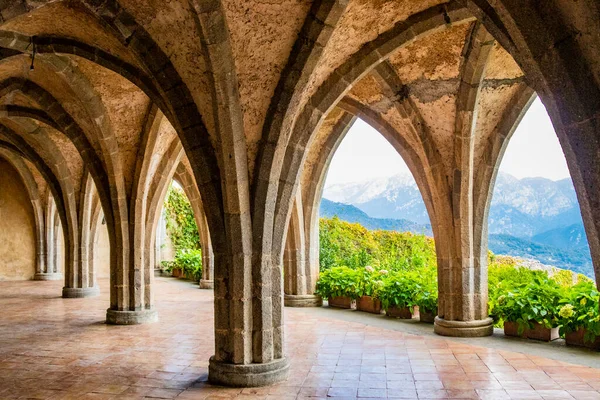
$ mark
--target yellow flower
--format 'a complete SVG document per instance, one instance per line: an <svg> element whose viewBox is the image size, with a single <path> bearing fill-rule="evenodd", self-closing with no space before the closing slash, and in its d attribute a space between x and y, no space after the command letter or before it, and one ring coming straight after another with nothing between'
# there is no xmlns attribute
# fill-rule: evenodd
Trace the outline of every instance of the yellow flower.
<svg viewBox="0 0 600 400"><path fill-rule="evenodd" d="M558 315L564 318L569 318L573 316L574 315L573 306L570 304L566 304L561 308Z"/></svg>

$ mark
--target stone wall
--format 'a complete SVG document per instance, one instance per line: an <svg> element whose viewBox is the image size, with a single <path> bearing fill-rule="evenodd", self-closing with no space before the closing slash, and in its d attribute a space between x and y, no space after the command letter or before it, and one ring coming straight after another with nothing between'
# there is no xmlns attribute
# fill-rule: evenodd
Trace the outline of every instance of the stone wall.
<svg viewBox="0 0 600 400"><path fill-rule="evenodd" d="M36 257L35 244L34 216L32 206L26 189L17 171L5 160L0 159L0 280L24 280L31 279L35 272L35 261Z"/></svg>

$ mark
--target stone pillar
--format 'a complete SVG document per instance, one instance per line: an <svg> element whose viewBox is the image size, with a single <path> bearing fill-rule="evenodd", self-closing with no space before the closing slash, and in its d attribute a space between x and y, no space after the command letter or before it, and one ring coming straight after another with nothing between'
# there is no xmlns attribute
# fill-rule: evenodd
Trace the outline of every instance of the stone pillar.
<svg viewBox="0 0 600 400"><path fill-rule="evenodd" d="M51 195L48 195L47 204L45 211L44 222L44 235L45 246L44 244L45 252L42 256L46 258L42 264L38 263L38 267L33 280L59 280L63 279L63 274L59 271L58 260L58 238L60 222L59 223L58 213L53 199Z"/></svg>
<svg viewBox="0 0 600 400"><path fill-rule="evenodd" d="M203 268L202 273L202 278L199 283L199 289L214 289L214 256L212 251L212 247L210 245L206 248L202 246L202 264Z"/></svg>
<svg viewBox="0 0 600 400"><path fill-rule="evenodd" d="M435 238L438 264L438 282L439 290L438 313L434 325L434 331L440 335L466 337L487 336L493 334L493 320L488 316L487 259L487 243L481 240L481 235L488 232L478 228L488 223L482 219L488 217L484 207L478 206L475 200L475 193L480 190L485 191L489 186L481 188L475 187L476 168L480 160L475 160L476 128L476 110L481 85L490 51L493 47L494 41L490 34L480 25L476 24L472 31L469 44L464 55L461 77L456 102L455 129L454 134L452 168L445 178L437 182L438 195L436 201L440 203L437 216L438 234Z"/></svg>
<svg viewBox="0 0 600 400"><path fill-rule="evenodd" d="M201 214L195 218L198 226L202 252L202 278L199 283L199 289L214 289L214 255L209 231L204 210L200 203L195 209L195 213Z"/></svg>
<svg viewBox="0 0 600 400"><path fill-rule="evenodd" d="M80 298L97 296L100 292L93 276L92 267L90 263L90 249L93 244L93 238L91 231L92 205L96 194L94 185L90 176L87 176L84 181L85 186L82 190L82 194L83 198L80 202L79 218L78 243L75 244L77 256L73 255L74 265L67 269L67 273L65 277L65 286L62 292L63 298ZM73 249L67 249L67 251L73 251Z"/></svg>
<svg viewBox="0 0 600 400"><path fill-rule="evenodd" d="M305 254L307 248L306 244L304 226L304 218L302 204L301 190L298 190L292 210L292 215L290 221L286 238L284 254L284 305L288 307L318 307L322 306L322 301L321 297L314 294L317 277L311 269Z"/></svg>

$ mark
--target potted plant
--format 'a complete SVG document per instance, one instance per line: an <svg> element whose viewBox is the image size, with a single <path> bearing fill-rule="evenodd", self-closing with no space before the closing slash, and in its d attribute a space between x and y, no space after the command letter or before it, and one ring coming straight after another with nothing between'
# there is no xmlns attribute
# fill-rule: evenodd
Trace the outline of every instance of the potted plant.
<svg viewBox="0 0 600 400"><path fill-rule="evenodd" d="M182 268L176 265L172 268L171 272L172 276L176 278L180 278L184 276L183 270Z"/></svg>
<svg viewBox="0 0 600 400"><path fill-rule="evenodd" d="M592 281L583 281L569 288L566 296L561 302L562 306L559 311L560 333L564 334L567 345L585 347L600 350L600 324L599 301L599 293Z"/></svg>
<svg viewBox="0 0 600 400"><path fill-rule="evenodd" d="M183 272L180 266L178 266L176 261L161 261L161 266L165 272L171 274L171 276L178 278L182 276Z"/></svg>
<svg viewBox="0 0 600 400"><path fill-rule="evenodd" d="M353 300L358 297L360 278L357 270L342 266L343 267L333 267L321 273L318 280L315 293L323 298L327 298L330 307L343 308L352 308Z"/></svg>
<svg viewBox="0 0 600 400"><path fill-rule="evenodd" d="M402 319L410 319L416 316L418 310L416 300L420 288L416 274L409 272L400 271L389 274L386 279L380 293L380 297L387 316Z"/></svg>
<svg viewBox="0 0 600 400"><path fill-rule="evenodd" d="M202 276L202 254L200 249L183 249L177 251L175 258L175 262L176 266L182 270L182 274L188 279L197 282L199 282Z"/></svg>
<svg viewBox="0 0 600 400"><path fill-rule="evenodd" d="M553 281L546 277L537 276L525 283L517 284L506 292L498 297L493 311L495 320L504 320L504 331L507 336L525 337L531 339L545 341L551 341L559 338L558 323L558 306L561 295L559 286Z"/></svg>
<svg viewBox="0 0 600 400"><path fill-rule="evenodd" d="M381 303L379 297L379 293L383 285L382 278L388 274L388 270L382 270L376 271L372 266L368 266L359 270L360 281L359 290L359 296L356 300L356 306L357 310L376 314L380 314L382 310Z"/></svg>
<svg viewBox="0 0 600 400"><path fill-rule="evenodd" d="M438 293L437 286L433 284L429 285L425 285L417 296L417 302L420 321L428 323L433 323L438 310L437 303L438 305Z"/></svg>

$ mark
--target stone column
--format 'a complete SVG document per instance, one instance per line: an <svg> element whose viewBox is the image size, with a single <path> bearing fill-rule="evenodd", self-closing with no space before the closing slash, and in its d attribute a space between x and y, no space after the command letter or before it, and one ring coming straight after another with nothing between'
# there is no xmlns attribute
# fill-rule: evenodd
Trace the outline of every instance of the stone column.
<svg viewBox="0 0 600 400"><path fill-rule="evenodd" d="M214 289L214 257L212 245L205 214L202 205L200 204L194 208L194 212L199 214L196 218L196 220L198 227L201 244L202 256L202 278L199 283L199 288L204 289Z"/></svg>
<svg viewBox="0 0 600 400"><path fill-rule="evenodd" d="M94 185L89 174L84 180L84 189L82 189L82 198L80 202L79 219L78 243L76 244L78 254L75 258L75 265L67 269L67 273L65 277L65 286L62 292L64 298L76 298L91 297L99 295L100 291L95 281L91 270L92 266L89 261L90 259L90 249L93 244L93 238L91 231L92 206L96 193Z"/></svg>
<svg viewBox="0 0 600 400"><path fill-rule="evenodd" d="M45 210L44 223L44 227L45 255L44 253L45 260L42 266L38 264L38 268L34 277L35 280L59 280L63 279L63 274L59 271L57 255L58 234L59 222L58 213L53 199L51 195L48 195L47 204Z"/></svg>
<svg viewBox="0 0 600 400"><path fill-rule="evenodd" d="M314 272L310 267L305 252L307 248L304 227L305 227L302 203L301 190L298 190L292 210L292 214L289 225L286 238L284 254L284 305L288 307L318 307L322 306L322 301L321 297L314 294L318 271Z"/></svg>
<svg viewBox="0 0 600 400"><path fill-rule="evenodd" d="M437 184L439 208L441 212L437 215L438 233L435 238L438 264L438 282L439 290L438 315L435 320L434 331L441 335L466 337L487 336L493 334L493 320L488 316L487 257L487 242L481 240L481 235L488 232L477 228L488 223L482 219L487 216L484 207L477 206L475 199L475 192L488 189L475 187L476 168L480 160L475 160L476 128L476 109L481 86L489 54L494 44L493 38L481 25L475 24L462 63L461 78L457 95L452 167L445 179L440 179Z"/></svg>

